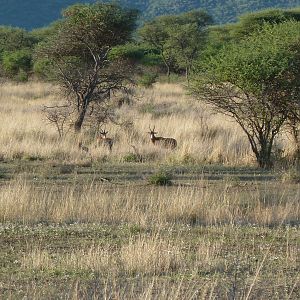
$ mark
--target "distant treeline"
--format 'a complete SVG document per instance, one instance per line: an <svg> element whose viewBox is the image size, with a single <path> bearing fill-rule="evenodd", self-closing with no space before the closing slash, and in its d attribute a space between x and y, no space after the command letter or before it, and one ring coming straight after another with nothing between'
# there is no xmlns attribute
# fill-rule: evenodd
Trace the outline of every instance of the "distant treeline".
<svg viewBox="0 0 300 300"><path fill-rule="evenodd" d="M233 41L237 41L257 30L266 22L274 24L289 20L300 21L300 8L289 10L273 9L242 15L238 22L222 25L215 25L214 17L203 10L194 10L180 14L159 16L139 27L130 41L125 44L113 46L109 55L110 59L124 58L141 66L143 75L140 79L140 83L147 85L155 81L158 74L164 73L169 77L171 73L188 76L194 64L214 54L226 44ZM29 31L16 27L0 26L0 76L19 81L25 81L32 75L43 78L48 77L46 61L40 58L36 51L37 46L46 41L57 32L64 21L65 15L48 26Z"/></svg>
<svg viewBox="0 0 300 300"><path fill-rule="evenodd" d="M259 1L255 0L234 0L236 1L228 0L123 0L118 2L123 6L137 9L141 12L140 19L140 23L146 21L150 20L160 15L177 14L196 9L203 9L213 16L215 23L220 24L237 21L237 16L245 13L270 8L292 8L300 5L300 0L263 0ZM111 2L106 0L101 1L87 0L61 0L51 1L29 0L20 1L18 0L0 0L1 7L0 14L0 24L30 29L47 26L52 22L60 17L61 10L72 4L78 3Z"/></svg>

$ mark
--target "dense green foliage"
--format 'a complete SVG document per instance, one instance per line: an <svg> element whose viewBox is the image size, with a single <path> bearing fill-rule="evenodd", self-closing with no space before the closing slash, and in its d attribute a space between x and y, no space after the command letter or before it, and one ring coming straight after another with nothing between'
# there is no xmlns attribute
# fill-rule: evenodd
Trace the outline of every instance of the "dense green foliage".
<svg viewBox="0 0 300 300"><path fill-rule="evenodd" d="M37 41L35 37L25 30L23 29L15 28L7 26L0 26L0 62L3 71L3 75L7 77L12 78L23 81L27 79L28 73L31 69L32 63L32 52L33 48Z"/></svg>
<svg viewBox="0 0 300 300"><path fill-rule="evenodd" d="M124 69L122 60L110 60L108 57L110 51L113 47L127 43L131 40L132 34L136 27L137 11L123 8L115 4L109 4L97 3L95 4L77 4L69 7L63 12L64 20L57 25L56 34L51 34L41 42L39 44L36 50L36 54L37 62L41 61L40 66L48 61L53 75L56 82L68 96L68 103L73 103L64 106L74 106L74 111L70 110L70 115L74 113L74 125L75 131L80 131L84 120L91 103L95 103L99 106L109 100L112 92L123 89L124 83L131 75L128 68ZM90 116L96 111L92 108Z"/></svg>
<svg viewBox="0 0 300 300"><path fill-rule="evenodd" d="M230 42L237 42L258 31L267 23L274 25L279 24L286 21L292 20L296 21L300 21L300 8L296 9L290 10L275 9L271 9L243 15L240 17L238 22L224 25L220 25L212 26L209 29L208 38L205 49L202 57L209 57L215 55L226 44Z"/></svg>
<svg viewBox="0 0 300 300"><path fill-rule="evenodd" d="M287 10L271 9L248 14L242 15L238 22L225 25L207 26L212 23L213 16L202 10L196 10L180 14L157 17L145 24L135 37L139 42L135 42L124 45L118 46L109 53L110 59L126 59L132 63L141 65L144 71L155 76L166 68L170 71L180 74L189 74L195 60L200 54L202 59L216 54L227 43L231 41L238 41L258 30L266 23L276 24L291 19L300 21L300 9ZM22 73L22 80L26 79L30 73L45 77L49 72L49 64L47 60L36 59L34 65L32 61L32 54L37 44L56 34L70 12L70 8L63 10L64 15L50 25L29 31L15 27L5 26L0 26L0 65L2 65L2 75L15 79L19 78L18 73ZM139 3L138 8L146 7L146 1ZM141 39L148 43L140 43ZM79 4L72 8L83 6ZM102 26L102 33L106 27ZM127 5L130 1L122 3ZM181 7L178 2L176 7ZM5 55L5 66L3 60ZM153 8L154 2L150 6Z"/></svg>
<svg viewBox="0 0 300 300"><path fill-rule="evenodd" d="M279 133L281 128L288 119L291 111L296 114L298 109L300 85L300 54L299 50L300 36L300 22L290 21L275 25L266 23L260 30L252 34L249 38L237 42L229 43L216 54L201 62L200 68L196 71L197 75L193 85L194 93L203 100L213 105L219 111L224 112L235 119L247 135L260 167L271 167L271 160L272 148L275 136Z"/></svg>
<svg viewBox="0 0 300 300"><path fill-rule="evenodd" d="M25 48L29 48L33 46L34 42L35 42L33 37L26 30L7 26L0 26L0 55L5 51L12 51L19 50Z"/></svg>
<svg viewBox="0 0 300 300"><path fill-rule="evenodd" d="M208 13L214 17L216 23L221 23L234 22L237 16L252 11L256 11L268 8L289 8L299 6L300 0L238 0L234 1L230 0L121 0L120 3L125 6L139 9L143 13L142 20L149 20L159 15L168 14L177 14L195 9L206 9ZM8 1L4 0L0 0L1 7L0 16L0 23L13 26L23 27L29 29L46 26L60 17L60 11L70 5L76 3L92 3L96 1L92 0L61 0L51 1L29 0L25 1L13 0ZM101 2L108 2L110 1L104 0Z"/></svg>
<svg viewBox="0 0 300 300"><path fill-rule="evenodd" d="M241 16L238 23L232 25L231 30L231 34L233 38L238 39L248 35L256 31L260 30L261 27L266 23L274 24L278 24L288 20L300 21L300 8L295 8L297 9L289 10L275 9L263 10L258 12L246 14Z"/></svg>
<svg viewBox="0 0 300 300"><path fill-rule="evenodd" d="M146 22L144 26L139 29L139 35L142 40L149 45L157 49L166 68L168 78L170 75L170 71L175 69L179 70L184 68L187 78L195 60L198 58L200 52L204 47L207 34L207 28L212 22L212 17L202 10L194 10L189 12L177 15L161 16L156 18L150 22Z"/></svg>
<svg viewBox="0 0 300 300"><path fill-rule="evenodd" d="M18 50L11 52L4 52L2 56L2 63L3 69L5 73L8 77L11 77L21 81L27 80L27 75L30 70L31 70L32 62L32 55L30 50L28 49L20 49L22 50Z"/></svg>

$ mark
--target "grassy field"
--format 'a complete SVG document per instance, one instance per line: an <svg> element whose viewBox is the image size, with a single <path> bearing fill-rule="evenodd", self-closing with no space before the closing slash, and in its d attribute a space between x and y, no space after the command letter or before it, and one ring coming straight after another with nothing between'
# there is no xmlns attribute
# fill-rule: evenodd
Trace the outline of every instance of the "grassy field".
<svg viewBox="0 0 300 300"><path fill-rule="evenodd" d="M210 110L186 96L181 86L159 84L150 90L138 90L138 97L132 105L123 105L117 112L120 123L133 123L126 128L108 124L109 136L116 140L111 154L105 147L95 147L95 133L85 128L81 138L90 150L88 154L78 149L76 137L71 134L60 140L55 129L48 124L42 112L42 106L54 102L59 97L54 86L40 83L32 83L17 85L8 83L0 87L0 116L2 121L0 131L0 298L7 299L300 299L300 230L299 177L296 167L288 168L280 162L272 172L257 169L247 141L238 127L224 116L212 114ZM178 148L172 151L153 146L147 133L154 124L160 135L177 138ZM277 142L278 149L284 149L283 161L294 149L288 136L281 136ZM167 178L168 185L162 186L152 184L156 180Z"/></svg>

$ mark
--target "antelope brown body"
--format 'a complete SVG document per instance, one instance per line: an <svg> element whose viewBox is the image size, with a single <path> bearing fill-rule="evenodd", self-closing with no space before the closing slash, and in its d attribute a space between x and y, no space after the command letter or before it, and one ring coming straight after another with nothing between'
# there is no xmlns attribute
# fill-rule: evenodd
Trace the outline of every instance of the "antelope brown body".
<svg viewBox="0 0 300 300"><path fill-rule="evenodd" d="M108 131L102 130L100 130L100 133L97 138L97 142L98 146L102 145L106 147L111 151L112 149L113 143L113 139L109 138L107 138L107 135Z"/></svg>
<svg viewBox="0 0 300 300"><path fill-rule="evenodd" d="M172 138L168 138L156 136L157 132L155 132L155 125L153 129L153 131L149 126L150 132L150 138L153 144L158 145L159 145L166 148L175 149L177 145L177 143L176 139Z"/></svg>

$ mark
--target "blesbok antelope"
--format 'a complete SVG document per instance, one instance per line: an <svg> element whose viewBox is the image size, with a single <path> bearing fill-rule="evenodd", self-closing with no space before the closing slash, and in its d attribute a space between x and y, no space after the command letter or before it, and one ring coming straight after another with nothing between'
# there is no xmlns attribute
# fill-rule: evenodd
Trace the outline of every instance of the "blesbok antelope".
<svg viewBox="0 0 300 300"><path fill-rule="evenodd" d="M158 133L156 132L155 131L155 125L152 131L149 125L149 131L150 129L149 135L150 133L150 138L152 142L154 145L158 145L162 146L166 148L175 149L177 145L177 143L176 139L172 138L169 138L154 136Z"/></svg>
<svg viewBox="0 0 300 300"><path fill-rule="evenodd" d="M107 138L107 135L108 131L102 130L101 128L100 133L97 138L97 144L98 146L103 145L109 149L111 152L113 144L114 143L112 138Z"/></svg>

